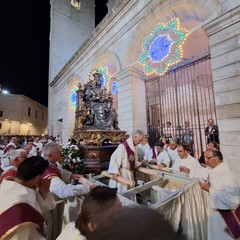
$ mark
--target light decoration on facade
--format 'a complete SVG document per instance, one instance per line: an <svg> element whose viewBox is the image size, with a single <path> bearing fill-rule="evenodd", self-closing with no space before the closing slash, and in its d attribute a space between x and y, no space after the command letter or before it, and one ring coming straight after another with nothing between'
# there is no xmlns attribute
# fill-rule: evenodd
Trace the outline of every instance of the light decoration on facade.
<svg viewBox="0 0 240 240"><path fill-rule="evenodd" d="M111 76L108 71L108 67L101 67L97 69L98 73L101 73L102 74L101 83L101 88L104 88L106 86L107 89L109 89L108 85L109 81L109 78L110 80Z"/></svg>
<svg viewBox="0 0 240 240"><path fill-rule="evenodd" d="M116 81L113 81L111 85L111 93L112 95L116 95L118 92L118 85Z"/></svg>
<svg viewBox="0 0 240 240"><path fill-rule="evenodd" d="M81 6L81 1L79 0L71 0L71 6L72 6L78 10L80 10Z"/></svg>
<svg viewBox="0 0 240 240"><path fill-rule="evenodd" d="M76 107L77 96L76 92L78 89L78 87L76 86L72 86L74 87L70 90L69 99L70 108L73 109L77 108Z"/></svg>
<svg viewBox="0 0 240 240"><path fill-rule="evenodd" d="M182 47L185 41L189 34L189 31L183 28L180 28L180 20L177 18L171 20L166 24L160 23L155 27L150 35L145 38L142 44L142 51L139 57L138 61L143 67L146 75L156 74L160 76L164 75L168 71L169 67L179 62L183 56L183 51Z"/></svg>

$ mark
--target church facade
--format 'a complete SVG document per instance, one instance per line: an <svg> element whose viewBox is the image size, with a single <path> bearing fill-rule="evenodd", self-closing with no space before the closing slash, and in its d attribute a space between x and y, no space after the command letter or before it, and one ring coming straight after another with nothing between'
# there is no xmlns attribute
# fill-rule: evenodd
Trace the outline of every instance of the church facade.
<svg viewBox="0 0 240 240"><path fill-rule="evenodd" d="M240 65L240 4L234 0L217 1L213 0L128 0L124 1L116 1L106 16L78 49L58 73L51 74L49 85L49 116L48 131L50 135L61 135L64 141L71 137L74 127L74 92L79 82L84 85L92 77L92 73L97 69L101 69L106 77L105 87L114 94L114 107L118 113L119 126L121 130L126 130L130 135L133 130L140 129L146 131L150 126L147 92L146 85L153 76L162 77L170 71L174 65L186 59L190 59L194 56L199 56L203 53L210 54L210 61L209 65L212 84L214 109L208 116L214 117L218 125L221 147L225 159L229 161L234 169L240 169L239 159L240 151L240 98L240 79L239 75ZM156 47L157 43L160 43L165 52L160 55ZM55 45L53 40L51 46Z"/></svg>

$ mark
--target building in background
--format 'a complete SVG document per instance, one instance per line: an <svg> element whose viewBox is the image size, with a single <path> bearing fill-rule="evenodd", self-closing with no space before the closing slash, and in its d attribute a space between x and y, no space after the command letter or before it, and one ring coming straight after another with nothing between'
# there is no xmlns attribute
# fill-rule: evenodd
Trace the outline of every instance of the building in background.
<svg viewBox="0 0 240 240"><path fill-rule="evenodd" d="M165 0L139 1L135 0L117 1L108 0L108 6L112 6L105 17L83 44L79 41L79 48L69 59L60 71L49 78L49 117L48 130L50 135L58 135L61 130L63 142L71 136L74 126L74 90L78 83L86 84L94 69L102 69L109 77L106 86L116 98L114 102L119 118L119 127L129 133L139 128L146 131L151 128L157 131L164 128L169 120L172 124L172 134L175 135L181 131L184 121L189 120L192 127L197 128L194 137L194 141L202 143L205 137L202 133L208 118L213 118L219 127L220 145L225 158L234 169L239 169L240 141L240 104L239 93L240 89L239 70L240 55L239 34L240 25L239 21L240 11L239 1L227 0L222 1L208 0ZM65 29L64 33L67 37L69 32L73 33L75 25L68 25L69 29L61 23L59 31ZM71 6L71 0L60 0L66 4L62 6L61 11L67 11ZM81 10L83 5L88 0L81 0ZM50 51L50 60L54 52ZM50 48L54 47L53 41ZM203 54L205 59L200 59ZM185 68L189 70L179 71ZM160 80L154 81L154 77Z"/></svg>
<svg viewBox="0 0 240 240"><path fill-rule="evenodd" d="M51 20L50 41L49 74L49 84L53 81L63 67L80 47L85 44L85 42L93 32L95 27L95 0L83 0L79 1L65 0L50 0L51 8ZM49 122L48 127L48 134L54 134L58 135L62 138L64 135L66 142L70 136L66 138L65 127L62 125L71 124L66 122L66 116L70 115L74 120L74 111L69 112L67 110L64 115L62 113L58 114L58 110L62 109L68 105L69 94L65 90L63 94L58 96L59 101L55 101L54 105L49 104L48 109ZM50 100L52 95L59 94L52 89L48 92ZM73 131L73 125L69 128ZM67 86L71 83L68 81ZM62 87L66 88L66 85Z"/></svg>
<svg viewBox="0 0 240 240"><path fill-rule="evenodd" d="M86 40L92 33L95 27L95 13L94 0L87 0L75 1L76 3L80 2L80 8L73 6L73 1L69 0L50 0L51 8L51 19L50 48L49 71L49 76L50 82L54 79L59 72L74 54L78 49Z"/></svg>
<svg viewBox="0 0 240 240"><path fill-rule="evenodd" d="M0 94L0 136L9 135L39 135L46 134L47 130L48 112L46 107L39 103L23 95L15 94Z"/></svg>

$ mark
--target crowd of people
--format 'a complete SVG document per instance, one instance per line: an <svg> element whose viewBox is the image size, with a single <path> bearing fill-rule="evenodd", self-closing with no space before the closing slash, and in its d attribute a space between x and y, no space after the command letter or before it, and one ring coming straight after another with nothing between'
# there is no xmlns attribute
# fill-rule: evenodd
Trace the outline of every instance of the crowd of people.
<svg viewBox="0 0 240 240"><path fill-rule="evenodd" d="M155 144L160 138L164 138L168 144L173 137L177 140L177 143L184 143L188 144L190 155L194 156L196 152L194 148L196 144L195 143L197 139L195 138L194 133L196 133L194 129L189 120L185 120L182 127L181 125L173 126L171 122L167 121L162 127L158 126L159 127L150 127L148 130L150 146L151 145ZM206 143L212 142L216 142L217 144L221 143L219 141L219 132L218 127L212 118L211 118L209 119L208 120L207 125L204 130L204 134L206 138ZM198 132L199 130L199 126L197 130Z"/></svg>
<svg viewBox="0 0 240 240"><path fill-rule="evenodd" d="M97 186L93 183L87 180L81 175L67 171L60 166L59 161L61 158L61 145L56 140L52 139L45 140L38 136L27 139L13 136L8 139L3 138L1 142L1 165L0 194L0 239L17 239L21 240L26 239L46 239L50 240L57 239L103 239L105 233L104 228L109 225L112 229L111 223L119 221L114 215L124 219L127 217L122 204L117 195L117 188L110 188L106 186ZM164 224L165 239L173 239L172 236L176 239L183 239L184 236L179 235L173 231L171 226L163 219L161 215L157 214L159 223ZM140 208L136 212L148 215L144 210ZM109 232L108 240L113 237L114 232ZM66 220L66 214L68 218L64 223L65 227L62 231L63 218ZM149 208L149 215L156 216ZM134 209L128 209L129 217ZM78 184L72 184L72 180L77 180ZM67 144L77 144L73 140ZM151 222L145 224L150 227ZM145 235L148 234L146 230Z"/></svg>
<svg viewBox="0 0 240 240"><path fill-rule="evenodd" d="M5 226L0 233L0 239L45 239L45 234L47 239L56 239L60 232L56 230L56 225L62 225L62 221L63 211L67 211L67 221L70 221L76 218L80 212L80 200L75 196L85 196L95 185L87 181L82 175L70 172L61 168L59 163L62 153L60 144L54 139L40 139L39 135L33 139L29 138L24 144L21 139L13 135L7 142L5 137L1 144L1 162L0 195L1 208L0 211L0 227ZM61 199L75 204L68 204L66 209L63 204L60 210L56 203ZM20 214L16 222L12 222L13 213ZM30 216L25 213L26 217L21 215L27 208ZM80 183L76 185L72 185L72 179ZM44 228L45 219L47 223ZM26 224L27 221L31 224Z"/></svg>
<svg viewBox="0 0 240 240"><path fill-rule="evenodd" d="M214 134L216 130L207 128L206 135L209 139L206 150L202 155L199 160L190 155L191 149L186 142L181 143L175 138L171 138L168 145L166 137L161 138L151 149L148 143L147 137L142 130L137 130L131 137L121 144L120 144L111 157L108 171L112 176L109 185L111 187L117 187L120 194L129 188L117 180L119 176L134 181L135 171L141 166L148 166L155 165L154 169L162 170L165 168L172 170L181 172L190 177L199 179L199 185L203 191L209 192L209 208L208 231L208 240L217 240L236 239L240 237L240 227L239 223L240 215L240 179L239 174L230 169L227 162L223 160L223 156L219 149L219 144L211 140L215 139ZM207 134L210 130L213 134ZM234 217L235 221L232 220Z"/></svg>
<svg viewBox="0 0 240 240"><path fill-rule="evenodd" d="M153 165L162 171L167 168L183 173L192 178L198 178L201 189L209 194L208 240L235 239L239 236L239 219L234 223L228 220L233 216L239 217L240 189L240 177L230 169L219 150L219 145L210 139L206 148L199 160L190 155L191 151L187 143L179 143L177 139L171 138L169 142L167 138L163 137L151 148L148 143L148 137L142 130L137 130L125 141L120 144L111 156L108 171L111 176L108 186L99 186L85 179L81 174L73 173L61 168L59 162L61 158L61 141L60 137L47 139L37 136L33 139L19 138L13 135L7 142L5 138L1 139L1 151L0 155L1 163L0 196L0 239L45 239L49 240L58 239L144 239L185 239L185 235L176 233L160 214L151 209L123 207L117 194L125 192L128 187L118 181L119 177L135 181L135 173L140 166L149 167ZM62 230L63 218L66 225ZM139 227L137 232L132 224ZM69 140L69 144L77 144ZM73 180L79 184L72 184Z"/></svg>

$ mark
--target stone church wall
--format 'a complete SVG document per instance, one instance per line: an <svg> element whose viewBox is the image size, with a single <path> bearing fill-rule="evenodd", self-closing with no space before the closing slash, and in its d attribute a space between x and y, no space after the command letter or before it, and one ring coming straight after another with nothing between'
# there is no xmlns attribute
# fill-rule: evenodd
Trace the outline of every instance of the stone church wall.
<svg viewBox="0 0 240 240"><path fill-rule="evenodd" d="M238 1L230 0L221 1L207 0L173 0L169 1L165 0L139 1L134 0L118 2L116 7L111 11L99 25L83 47L80 48L60 72L50 83L50 97L49 105L51 109L49 123L53 127L59 117L64 118L63 131L63 139L66 140L71 134L70 126L74 126L74 120L73 115L68 108L66 93L68 86L75 80L85 83L88 81L90 72L102 64L106 65L114 78L117 80L119 89L118 94L118 104L119 126L122 130L126 130L130 134L134 130L139 128L145 130L147 129L145 95L145 76L141 67L137 62L141 48L140 44L151 31L154 26L160 21L166 22L175 17L179 17L181 21L185 24L192 22L192 32L196 31L200 29L205 33L209 42L208 44L212 57L212 69L215 97L217 117L220 130L220 138L221 146L225 159L231 161L232 166L240 168L239 160L240 138L238 133L240 130L240 113L239 108L240 104L239 93L240 86L239 73L239 30L240 28L238 19L240 15ZM60 105L59 98L63 99ZM58 134L54 129L53 134Z"/></svg>

